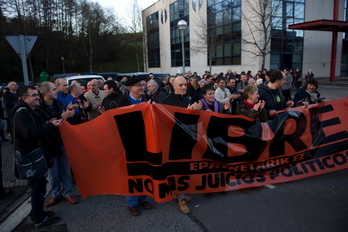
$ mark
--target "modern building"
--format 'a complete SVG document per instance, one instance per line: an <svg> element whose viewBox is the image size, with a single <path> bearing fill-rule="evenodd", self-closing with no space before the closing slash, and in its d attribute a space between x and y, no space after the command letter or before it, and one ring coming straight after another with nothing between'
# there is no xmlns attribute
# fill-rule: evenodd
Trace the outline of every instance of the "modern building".
<svg viewBox="0 0 348 232"><path fill-rule="evenodd" d="M144 32L145 70L152 72L168 72L173 74L182 72L183 62L182 51L184 50L185 70L195 71L200 75L211 68L212 73L226 72L229 68L238 72L251 70L253 75L263 67L269 69L277 69L287 67L294 69L299 68L305 72L311 68L316 77L328 77L330 72L332 32L297 30L289 30L289 25L322 19L333 19L334 8L333 0L197 0L160 0L142 11ZM348 34L339 32L337 42L337 53L335 65L336 77L348 76ZM347 22L348 0L338 0L338 20ZM178 25L179 20L185 20L188 25L184 31L184 49L182 47L182 37Z"/></svg>

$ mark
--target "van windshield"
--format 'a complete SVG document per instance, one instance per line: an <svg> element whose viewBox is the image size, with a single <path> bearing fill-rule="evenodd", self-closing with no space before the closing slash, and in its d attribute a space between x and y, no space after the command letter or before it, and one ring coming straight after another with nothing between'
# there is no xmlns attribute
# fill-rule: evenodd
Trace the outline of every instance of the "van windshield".
<svg viewBox="0 0 348 232"><path fill-rule="evenodd" d="M94 77L92 78L86 78L76 79L72 79L68 80L68 86L70 86L72 82L72 81L76 81L86 88L87 88L87 83L92 80L95 79L99 80L98 79L105 81L101 78L98 78Z"/></svg>

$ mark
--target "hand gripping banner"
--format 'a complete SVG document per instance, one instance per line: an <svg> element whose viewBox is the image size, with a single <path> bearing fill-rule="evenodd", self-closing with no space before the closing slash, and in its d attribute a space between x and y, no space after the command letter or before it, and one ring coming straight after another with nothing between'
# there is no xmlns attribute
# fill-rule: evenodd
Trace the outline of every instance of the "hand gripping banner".
<svg viewBox="0 0 348 232"><path fill-rule="evenodd" d="M171 201L171 194L227 191L290 181L343 169L348 167L348 121L345 117L348 111L348 97L321 104L311 105L307 108L300 107L279 111L277 116L265 123L242 116L226 115L207 111L193 110L159 104L143 103L107 111L95 119L82 124L73 126L64 121L60 130L76 181L83 197L102 194L139 195L150 195L158 202Z"/></svg>

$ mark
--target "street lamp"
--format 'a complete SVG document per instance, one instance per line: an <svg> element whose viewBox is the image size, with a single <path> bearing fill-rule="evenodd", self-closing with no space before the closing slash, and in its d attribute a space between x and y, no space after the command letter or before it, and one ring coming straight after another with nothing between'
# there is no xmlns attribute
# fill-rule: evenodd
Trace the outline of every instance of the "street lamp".
<svg viewBox="0 0 348 232"><path fill-rule="evenodd" d="M61 57L63 70L63 73L65 73L64 59L64 57Z"/></svg>
<svg viewBox="0 0 348 232"><path fill-rule="evenodd" d="M184 40L184 32L187 27L187 22L184 20L180 20L177 25L181 33L182 50L182 54L183 70L183 75L185 75L185 57Z"/></svg>

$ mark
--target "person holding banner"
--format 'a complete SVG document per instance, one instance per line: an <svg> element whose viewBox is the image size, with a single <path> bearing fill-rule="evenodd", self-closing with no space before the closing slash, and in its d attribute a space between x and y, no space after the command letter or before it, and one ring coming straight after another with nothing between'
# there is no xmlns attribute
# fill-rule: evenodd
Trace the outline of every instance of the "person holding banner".
<svg viewBox="0 0 348 232"><path fill-rule="evenodd" d="M276 115L276 111L282 110L287 107L291 107L295 104L291 100L285 103L283 93L281 88L284 84L286 78L284 72L283 72L279 70L275 70L271 73L269 82L265 83L265 85L260 85L258 91L260 98L258 99L266 101L265 102L265 107L264 107L268 116Z"/></svg>
<svg viewBox="0 0 348 232"><path fill-rule="evenodd" d="M222 113L231 114L230 101L226 101L223 103L216 100L215 97L214 93L215 91L213 86L208 84L209 85L205 85L202 89L202 94L203 98L201 99L203 110L216 112L218 113Z"/></svg>
<svg viewBox="0 0 348 232"><path fill-rule="evenodd" d="M190 98L186 95L187 86L186 85L186 81L184 77L180 76L179 76L174 79L173 84L174 91L175 92L170 95L164 100L163 104L181 107L195 110L199 110L202 109L202 102L200 101L190 104L191 102ZM177 199L179 203L179 207L183 214L189 214L190 212L189 208L186 203L186 202L191 200L191 197L189 197L184 194L179 194L177 195L173 195L173 199Z"/></svg>
<svg viewBox="0 0 348 232"><path fill-rule="evenodd" d="M147 102L148 100L147 94L145 94L146 83L145 81L146 77L142 76L138 76L132 75L127 81L125 85L129 87L129 91L120 97L115 100L119 108L120 107L127 106L144 102ZM138 196L126 196L126 203L128 207L129 211L132 216L139 216L140 212L137 205L141 205L144 209L149 210L153 207L147 200L147 195L140 195Z"/></svg>
<svg viewBox="0 0 348 232"><path fill-rule="evenodd" d="M101 106L98 107L98 112L101 114L107 110L113 109L118 107L118 106L116 102L118 98L122 96L122 94L119 90L116 83L112 80L108 80L110 81L106 81L103 86L103 90L106 96L103 100Z"/></svg>
<svg viewBox="0 0 348 232"><path fill-rule="evenodd" d="M318 87L318 82L316 79L312 78L308 79L310 80L307 80L303 88L300 89L295 95L294 100L295 106L299 106L313 104L325 102L326 101L322 98L320 98L320 93L317 91Z"/></svg>

